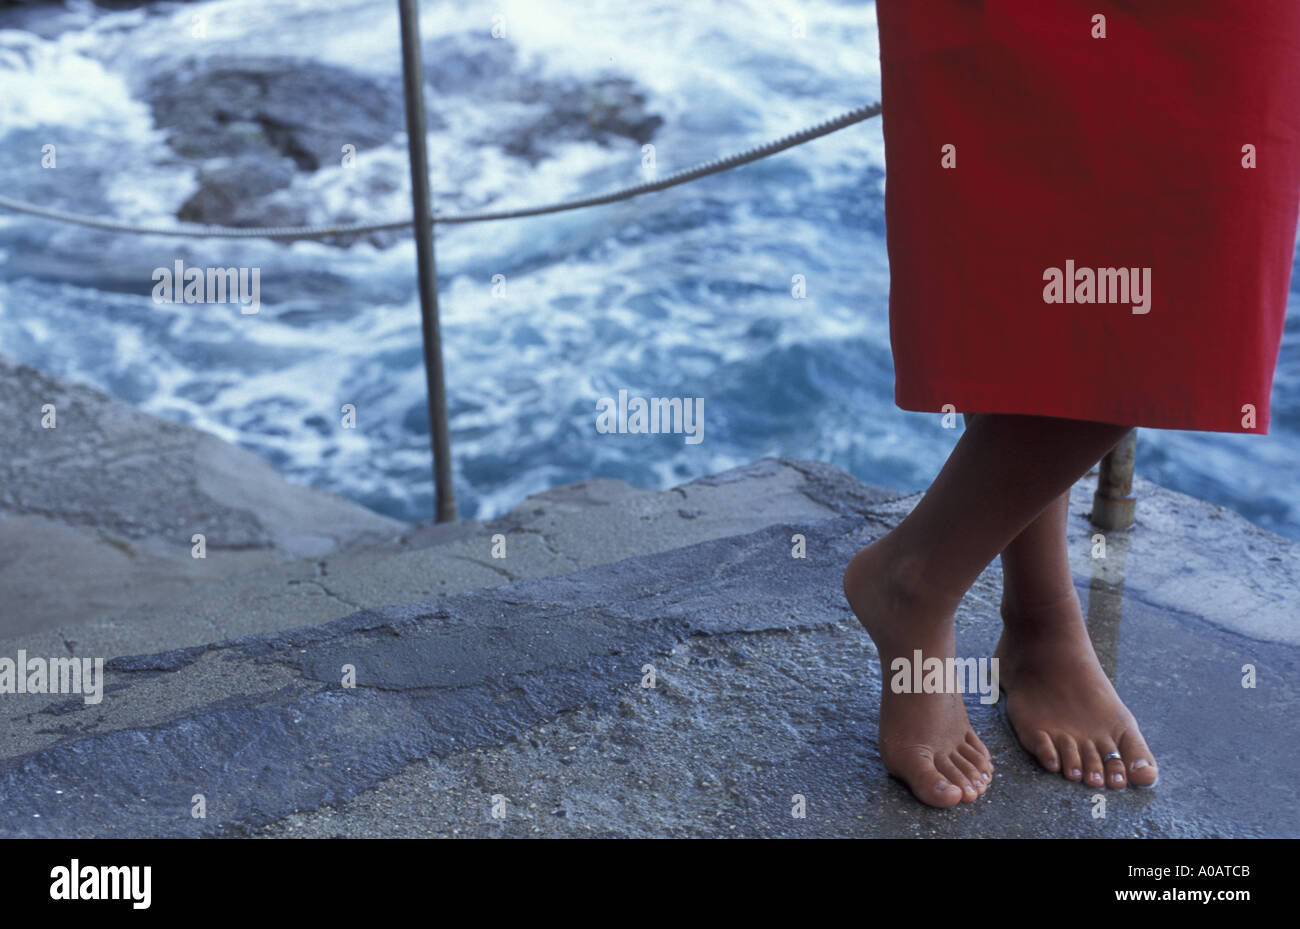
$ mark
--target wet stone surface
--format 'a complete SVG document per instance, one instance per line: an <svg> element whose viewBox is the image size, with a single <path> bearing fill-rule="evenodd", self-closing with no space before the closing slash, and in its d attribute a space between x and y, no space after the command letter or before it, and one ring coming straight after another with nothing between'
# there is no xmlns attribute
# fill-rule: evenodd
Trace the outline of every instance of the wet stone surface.
<svg viewBox="0 0 1300 929"><path fill-rule="evenodd" d="M966 696L973 723L994 754L997 780L981 801L943 812L923 808L882 770L874 742L880 680L872 646L841 599L838 574L853 552L906 512L915 498L881 496L830 468L803 462L761 462L711 480L741 492L779 475L802 475L807 498L841 515L788 522L555 575L527 577L431 600L364 610L315 626L112 661L104 704L8 696L0 733L0 831L9 835L332 835L1211 836L1296 835L1296 790L1286 775L1298 758L1287 733L1296 699L1296 647L1264 625L1251 634L1190 610L1196 590L1174 594L1157 582L1171 568L1146 552L1161 537L1159 513L1176 504L1189 525L1214 510L1144 484L1147 523L1112 541L1127 573L1077 560L1077 578L1099 654L1140 721L1163 770L1157 789L1112 791L1071 784L1041 771L1019 748L994 708ZM971 591L957 617L960 654L988 655L996 641L999 574L994 564ZM601 503L643 511L651 499L596 487L538 504L549 545L565 548L564 524ZM1287 572L1295 567L1293 543L1251 535L1251 545L1269 544ZM1087 540L1085 481L1072 508L1072 532ZM807 537L807 559L790 557L795 532ZM191 797L206 798L207 819L189 817ZM1295 603L1295 591L1277 584L1272 598ZM1246 664L1256 668L1257 687L1241 687ZM346 664L354 668L358 687L341 686ZM1226 549L1238 525L1223 518Z"/></svg>

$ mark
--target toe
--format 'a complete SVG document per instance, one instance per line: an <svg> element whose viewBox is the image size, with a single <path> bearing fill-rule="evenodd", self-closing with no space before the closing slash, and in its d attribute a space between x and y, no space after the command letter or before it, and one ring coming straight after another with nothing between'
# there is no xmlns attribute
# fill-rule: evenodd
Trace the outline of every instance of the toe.
<svg viewBox="0 0 1300 929"><path fill-rule="evenodd" d="M939 808L949 808L963 801L964 793L960 786L959 774L954 768L951 774L941 772L928 754L919 753L903 759L894 759L896 764L889 766L890 773L904 782L918 800L927 805Z"/></svg>
<svg viewBox="0 0 1300 929"><path fill-rule="evenodd" d="M1083 773L1082 760L1078 746L1072 737L1066 734L1061 734L1056 737L1055 743L1060 762L1062 775L1072 781L1082 781Z"/></svg>
<svg viewBox="0 0 1300 929"><path fill-rule="evenodd" d="M957 786L961 792L961 801L970 802L978 797L978 793L966 774L948 757L936 759L936 768L949 782Z"/></svg>
<svg viewBox="0 0 1300 929"><path fill-rule="evenodd" d="M1136 786L1150 786L1158 779L1158 768L1150 751L1139 731L1135 728L1127 731L1121 736L1118 749L1123 757L1124 763L1127 769L1129 783Z"/></svg>
<svg viewBox="0 0 1300 929"><path fill-rule="evenodd" d="M948 808L957 805L963 801L964 792L935 771L930 775L930 779L918 785L910 785L914 795L925 804L939 808Z"/></svg>
<svg viewBox="0 0 1300 929"><path fill-rule="evenodd" d="M970 729L959 749L963 755L968 758L985 777L986 781L991 780L993 775L994 767L991 754L987 748L974 731Z"/></svg>
<svg viewBox="0 0 1300 929"><path fill-rule="evenodd" d="M1084 774L1084 783L1090 786L1101 787L1104 783L1103 765L1100 752L1095 743L1089 740L1085 740L1080 745L1080 753L1082 758Z"/></svg>
<svg viewBox="0 0 1300 929"><path fill-rule="evenodd" d="M986 758L991 759L991 754L988 749L976 733L972 730L967 730L964 740L964 745L971 747Z"/></svg>
<svg viewBox="0 0 1300 929"><path fill-rule="evenodd" d="M1124 762L1114 742L1108 739L1100 739L1096 744L1103 760L1104 781L1106 788L1119 789L1127 786Z"/></svg>
<svg viewBox="0 0 1300 929"><path fill-rule="evenodd" d="M973 765L977 772L980 780L986 785L992 781L993 767L991 758L968 742L962 744L957 750L960 755Z"/></svg>
<svg viewBox="0 0 1300 929"><path fill-rule="evenodd" d="M951 753L949 759L966 778L977 794L982 794L987 787L987 783L983 776L974 763L962 755L959 749Z"/></svg>
<svg viewBox="0 0 1300 929"><path fill-rule="evenodd" d="M1047 771L1054 772L1061 770L1061 762L1056 748L1049 734L1043 730L1037 730L1030 734L1028 739L1023 743L1026 750L1033 754L1041 766Z"/></svg>

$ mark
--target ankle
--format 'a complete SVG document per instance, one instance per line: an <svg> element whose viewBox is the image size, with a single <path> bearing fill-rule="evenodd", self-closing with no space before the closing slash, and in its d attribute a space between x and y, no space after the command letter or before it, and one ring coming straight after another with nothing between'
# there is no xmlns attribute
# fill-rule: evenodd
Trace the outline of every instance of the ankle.
<svg viewBox="0 0 1300 929"><path fill-rule="evenodd" d="M1000 612L1003 623L1003 639L1015 642L1029 643L1047 641L1074 636L1084 625L1080 600L1073 586L1058 595L1045 596L1032 601L1026 601L1004 593L1001 601Z"/></svg>
<svg viewBox="0 0 1300 929"><path fill-rule="evenodd" d="M909 551L900 545L888 544L883 551L881 578L884 591L895 609L906 615L925 615L950 616L956 609L962 598L962 593L953 593L945 588L941 571L935 570L924 555ZM887 536L882 542L891 541Z"/></svg>

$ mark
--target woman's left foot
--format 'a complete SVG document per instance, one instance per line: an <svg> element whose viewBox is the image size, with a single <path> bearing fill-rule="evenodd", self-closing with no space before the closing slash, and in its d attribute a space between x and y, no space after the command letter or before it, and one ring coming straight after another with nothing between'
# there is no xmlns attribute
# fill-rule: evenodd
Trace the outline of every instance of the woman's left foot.
<svg viewBox="0 0 1300 929"><path fill-rule="evenodd" d="M1087 632L1077 594L1072 591L1056 603L1036 606L1022 615L1003 608L1004 630L996 651L1007 714L1020 743L1047 770L1093 787L1151 786L1157 779L1159 771L1133 716L1121 700L1100 665Z"/></svg>

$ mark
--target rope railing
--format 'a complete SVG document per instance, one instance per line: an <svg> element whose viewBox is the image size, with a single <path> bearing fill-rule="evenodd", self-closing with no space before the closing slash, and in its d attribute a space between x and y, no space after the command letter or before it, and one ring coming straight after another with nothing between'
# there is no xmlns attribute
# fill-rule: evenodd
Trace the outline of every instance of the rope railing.
<svg viewBox="0 0 1300 929"><path fill-rule="evenodd" d="M433 214L433 224L460 224L537 216L623 201L647 193L663 190L756 161L879 115L883 111L879 102L857 107L838 116L791 134L725 157L718 158L670 173L662 178L616 189L600 195L522 208L458 214ZM0 195L0 207L14 212L86 227L131 234L208 238L314 239L338 236L349 236L404 229L413 226L413 218L381 223L360 223L287 227L232 227L212 225L138 225L43 207Z"/></svg>
<svg viewBox="0 0 1300 929"><path fill-rule="evenodd" d="M425 231L436 225L464 224L545 215L628 200L748 164L882 114L880 102L863 105L783 137L677 171L657 179L615 189L599 195L511 209L452 214L431 213L427 190L413 197L419 214L427 217ZM214 225L141 225L59 210L0 195L0 209L79 226L129 234L201 238L316 239L351 236L413 228L417 225L414 217L391 222L269 227L234 227ZM435 284L431 293L421 293L425 339L426 373L437 369L439 384L430 383L429 406L434 449L436 509L438 521L455 520L455 505L451 487L445 394L441 384L441 347L437 332L437 297ZM1106 457L1094 502L1093 522L1101 528L1122 528L1132 523L1133 434ZM404 40L403 51L408 118L423 111L421 67L417 44L406 40L418 35L416 0L398 0ZM420 261L421 275L432 262L432 245L428 243L429 255ZM417 243L424 230L415 228Z"/></svg>
<svg viewBox="0 0 1300 929"><path fill-rule="evenodd" d="M0 209L59 222L120 233L195 238L221 238L318 239L411 229L416 239L431 442L434 468L435 517L440 523L457 519L451 474L449 426L439 330L432 232L437 224L458 224L537 216L628 200L646 193L663 190L759 160L881 114L881 103L867 104L794 133L742 151L670 173L664 177L593 196L528 207L457 214L436 214L431 209L424 135L423 73L420 59L417 0L398 0L402 45L404 94L411 152L413 216L399 221L302 226L236 227L213 225L152 225L131 223L49 208L0 195Z"/></svg>

